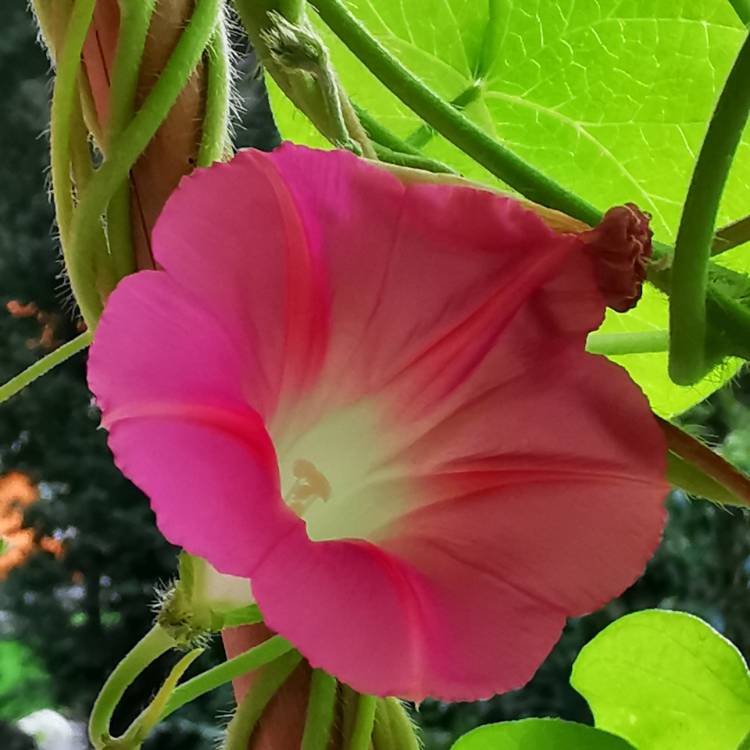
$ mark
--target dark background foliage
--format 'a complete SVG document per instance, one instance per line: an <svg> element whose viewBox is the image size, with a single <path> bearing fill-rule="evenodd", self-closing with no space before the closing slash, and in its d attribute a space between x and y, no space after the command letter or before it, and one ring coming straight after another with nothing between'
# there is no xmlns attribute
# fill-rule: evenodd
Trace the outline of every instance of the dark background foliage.
<svg viewBox="0 0 750 750"><path fill-rule="evenodd" d="M107 673L150 625L154 585L169 580L175 572L175 551L157 533L146 499L114 469L84 379L85 357L79 355L0 408L0 474L13 470L25 471L38 485L41 499L27 510L25 523L39 536L63 539L66 553L59 559L39 550L0 584L0 657L0 670L0 746L4 748L30 747L22 738L12 738L7 723L39 707L54 707L73 718L84 719ZM483 703L447 705L428 701L417 712L430 750L446 749L455 737L480 723L542 714L586 721L590 718L584 702L568 685L569 670L579 648L612 620L629 611L651 607L679 608L701 615L734 641L746 655L750 652L750 598L748 594L750 542L746 517L675 493L670 501L670 522L662 546L641 581L600 613L571 622L556 649L527 688ZM58 342L77 333L68 293L61 276L46 179L49 67L27 9L17 1L0 4L0 197L0 381L5 381L44 353L43 326ZM748 390L735 383L693 411L688 418L735 460L750 470L750 419L747 415ZM153 750L209 750L218 734L218 716L229 707L229 692L224 690L182 712L147 744ZM245 54L241 90L246 109L238 128L238 143L269 148L278 140L250 56ZM135 713L154 690L167 665L158 663L128 694L120 721ZM5 307L11 302L35 303L44 316L14 317ZM202 663L220 658L218 644Z"/></svg>

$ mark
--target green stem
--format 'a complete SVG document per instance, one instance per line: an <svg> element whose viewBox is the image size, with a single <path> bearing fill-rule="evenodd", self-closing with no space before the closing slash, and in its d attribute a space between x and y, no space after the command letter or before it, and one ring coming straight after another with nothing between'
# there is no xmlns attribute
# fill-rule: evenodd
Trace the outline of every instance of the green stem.
<svg viewBox="0 0 750 750"><path fill-rule="evenodd" d="M84 43L93 19L93 13L96 0L79 0L73 7L68 23L62 50L57 50L58 60L51 109L50 137L51 145L51 173L57 222L60 232L64 252L66 254L73 208L73 187L71 175L71 124L74 120L77 92L77 80Z"/></svg>
<svg viewBox="0 0 750 750"><path fill-rule="evenodd" d="M238 608L224 613L221 619L221 629L237 627L243 625L263 623L263 616L256 603L244 607Z"/></svg>
<svg viewBox="0 0 750 750"><path fill-rule="evenodd" d="M707 343L706 363L715 363L727 356L735 356L750 360L750 309L741 302L719 289L716 283L709 283L707 290L706 305L706 316L710 332ZM655 264L648 270L648 281L667 296L671 295L671 268L660 268ZM745 282L744 275L722 268L722 275L731 281L733 288L743 289Z"/></svg>
<svg viewBox="0 0 750 750"><path fill-rule="evenodd" d="M350 137L361 153L360 155L366 158L375 158L376 154L373 145L361 123L354 107L346 92L336 77L337 88L341 104L343 117Z"/></svg>
<svg viewBox="0 0 750 750"><path fill-rule="evenodd" d="M393 738L394 747L400 750L420 750L420 744L415 726L408 714L406 709L402 703L396 698L389 697L382 700L389 718L389 724L390 732Z"/></svg>
<svg viewBox="0 0 750 750"><path fill-rule="evenodd" d="M395 744L388 707L385 699L379 699L377 703L373 729L372 742L372 747L377 748L401 748L401 745Z"/></svg>
<svg viewBox="0 0 750 750"><path fill-rule="evenodd" d="M112 70L110 93L111 110L106 135L105 153L107 153L120 136L135 114L136 96L142 61L152 17L155 9L156 0L142 0L137 3L120 0L118 4L120 9L117 47Z"/></svg>
<svg viewBox="0 0 750 750"><path fill-rule="evenodd" d="M237 656L189 680L175 690L168 703L161 718L165 718L184 705L194 700L200 696L249 672L257 669L278 659L292 650L292 646L280 636L277 635L244 653Z"/></svg>
<svg viewBox="0 0 750 750"><path fill-rule="evenodd" d="M420 150L408 144L397 136L378 121L364 108L352 102L352 105L368 137L375 141L379 144L387 147L395 151L420 156Z"/></svg>
<svg viewBox="0 0 750 750"><path fill-rule="evenodd" d="M299 653L294 651L286 654L267 667L254 683L240 704L227 730L225 750L247 750L249 743L258 721L269 702L283 685L298 665L302 658Z"/></svg>
<svg viewBox="0 0 750 750"><path fill-rule="evenodd" d="M587 337L586 350L590 353L610 356L615 355L640 354L666 352L669 347L669 332L665 330L655 330L646 332L604 333L592 333Z"/></svg>
<svg viewBox="0 0 750 750"><path fill-rule="evenodd" d="M456 174L455 170L441 162L424 156L418 149L401 139L379 122L363 108L351 104L366 134L372 145L376 155L380 160L409 167L417 168L436 173Z"/></svg>
<svg viewBox="0 0 750 750"><path fill-rule="evenodd" d="M721 291L714 286L709 286L707 298L707 318L712 328L713 334L708 341L708 362L713 361L729 354L750 360L750 309L731 296Z"/></svg>
<svg viewBox="0 0 750 750"><path fill-rule="evenodd" d="M744 25L750 25L750 0L730 0L731 3L737 15Z"/></svg>
<svg viewBox="0 0 750 750"><path fill-rule="evenodd" d="M360 694L357 701L356 713L353 727L347 750L368 750L373 732L377 703L378 699L374 696Z"/></svg>
<svg viewBox="0 0 750 750"><path fill-rule="evenodd" d="M140 748L161 719L163 709L179 680L196 659L203 653L203 649L195 649L181 658L173 668L153 699L131 724L125 732L118 737L109 739L104 750L131 750L135 748Z"/></svg>
<svg viewBox="0 0 750 750"><path fill-rule="evenodd" d="M322 670L316 669L312 671L308 705L301 750L326 750L329 744L337 693L337 681Z"/></svg>
<svg viewBox="0 0 750 750"><path fill-rule="evenodd" d="M730 490L714 478L688 460L684 459L672 451L667 451L667 481L673 486L681 489L688 494L721 505L737 506L746 508L750 506L750 501L747 495L743 498Z"/></svg>
<svg viewBox="0 0 750 750"><path fill-rule="evenodd" d="M404 67L376 40L367 31L339 0L314 0L314 5L322 19L360 61L394 94L437 131L499 178L531 200L563 211L592 225L598 223L601 213L595 208L559 185L493 139L486 133L431 90Z"/></svg>
<svg viewBox="0 0 750 750"><path fill-rule="evenodd" d="M206 95L205 114L203 119L201 141L197 161L198 167L204 167L226 158L229 145L230 106L231 90L231 76L229 64L229 49L225 24L222 16L209 43L206 67Z"/></svg>
<svg viewBox="0 0 750 750"><path fill-rule="evenodd" d="M425 171L435 173L456 174L454 170L441 162L419 155L414 155L397 151L377 143L373 143L373 147L378 160L396 165Z"/></svg>
<svg viewBox="0 0 750 750"><path fill-rule="evenodd" d="M21 391L38 378L49 372L57 366L84 349L91 343L92 337L90 332L86 331L67 343L63 344L31 365L22 372L12 378L0 387L0 403L4 402Z"/></svg>
<svg viewBox="0 0 750 750"><path fill-rule="evenodd" d="M358 695L351 687L341 683L340 689L341 721L341 735L343 739L343 746L347 747L352 734L356 709Z"/></svg>
<svg viewBox="0 0 750 750"><path fill-rule="evenodd" d="M50 59L54 62L61 47L60 32L65 30L71 13L73 0L31 0L31 8L36 16L40 29L43 41L50 55Z"/></svg>
<svg viewBox="0 0 750 750"><path fill-rule="evenodd" d="M93 174L93 167L89 142L89 134L84 120L80 98L77 96L71 117L70 128L70 154L72 174L76 196L85 188Z"/></svg>
<svg viewBox="0 0 750 750"><path fill-rule="evenodd" d="M665 436L668 449L668 478L673 484L699 496L721 503L746 507L750 506L750 478L718 454L685 431L668 421L657 417L659 423Z"/></svg>
<svg viewBox="0 0 750 750"><path fill-rule="evenodd" d="M174 640L160 627L156 624L136 645L118 665L106 681L94 704L89 722L89 738L93 746L100 750L110 737L109 731L111 718L116 707L130 684L142 673L144 669L174 646Z"/></svg>
<svg viewBox="0 0 750 750"><path fill-rule="evenodd" d="M420 149L427 145L432 139L436 132L434 128L426 124L422 124L406 138L406 142L415 148ZM478 84L473 84L449 101L453 107L460 111L476 100L481 92L481 88Z"/></svg>
<svg viewBox="0 0 750 750"><path fill-rule="evenodd" d="M747 35L721 94L700 151L684 206L676 241L672 270L672 289L670 299L670 326L671 334L669 372L673 382L683 385L691 385L703 376L707 369L705 352L707 337L706 304L710 253L719 204L732 162L750 111L750 35Z"/></svg>
<svg viewBox="0 0 750 750"><path fill-rule="evenodd" d="M95 303L86 296L86 290L95 287L94 265L90 250L99 222L114 194L165 119L198 64L216 26L217 15L222 6L221 0L198 0L191 18L159 78L141 108L110 150L109 157L96 172L83 195L73 218L71 240L74 250L71 254L69 269L73 290L89 328L95 329L101 311L101 300Z"/></svg>
<svg viewBox="0 0 750 750"><path fill-rule="evenodd" d="M156 0L146 0L142 2L119 2L120 14L117 48L113 66L110 91L111 110L105 138L106 142L103 152L108 153L134 115L135 111L137 89L143 55ZM120 279L134 271L136 267L132 239L129 175L125 175L107 210L107 230L116 279Z"/></svg>
<svg viewBox="0 0 750 750"><path fill-rule="evenodd" d="M76 196L80 196L91 180L94 174L89 143L89 132L85 123L80 98L76 103L71 124L71 162ZM97 229L96 237L92 239L92 246L91 253L95 260L97 288L100 297L105 298L116 284L117 279L111 256L109 252L107 239L104 228L101 224Z"/></svg>
<svg viewBox="0 0 750 750"><path fill-rule="evenodd" d="M711 253L713 257L750 241L750 215L745 218L732 223L721 228L715 233L712 244Z"/></svg>
<svg viewBox="0 0 750 750"><path fill-rule="evenodd" d="M197 648L184 655L172 669L167 678L158 691L156 695L134 724L138 727L137 732L144 737L160 722L164 711L179 681L195 660L204 653L204 648Z"/></svg>
<svg viewBox="0 0 750 750"><path fill-rule="evenodd" d="M90 309L97 309L101 304L93 277L85 273L79 274L77 252L72 240L73 204L73 185L71 171L71 129L76 109L77 85L83 46L93 18L95 0L79 0L73 7L68 23L62 50L57 50L57 68L51 108L50 140L51 154L51 171L54 203L65 265L75 297L82 311ZM95 233L91 238L92 248L96 247Z"/></svg>

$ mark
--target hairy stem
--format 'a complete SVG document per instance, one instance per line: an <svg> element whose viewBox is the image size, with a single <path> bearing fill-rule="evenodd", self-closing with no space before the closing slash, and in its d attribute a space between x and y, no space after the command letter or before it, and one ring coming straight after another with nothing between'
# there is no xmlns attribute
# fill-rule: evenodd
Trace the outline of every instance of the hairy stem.
<svg viewBox="0 0 750 750"><path fill-rule="evenodd" d="M394 747L400 750L419 750L421 746L415 726L408 714L403 704L396 698L389 697L380 701L384 706L388 717L390 732L393 739Z"/></svg>
<svg viewBox="0 0 750 750"><path fill-rule="evenodd" d="M694 494L722 503L746 507L750 506L750 478L744 474L718 454L685 431L668 421L657 417L659 423L665 436L669 451L668 460L669 469L668 474L672 483Z"/></svg>
<svg viewBox="0 0 750 750"><path fill-rule="evenodd" d="M73 208L73 185L71 175L71 124L74 120L77 92L77 79L79 74L81 57L84 43L93 19L93 13L96 0L80 0L74 4L68 23L62 50L58 50L58 59L51 108L50 138L51 142L51 173L57 221L65 254Z"/></svg>
<svg viewBox="0 0 750 750"><path fill-rule="evenodd" d="M747 35L721 94L698 157L684 206L676 241L672 269L672 279L670 301L670 328L671 332L669 369L672 380L681 385L691 385L703 376L709 367L706 357L707 328L706 301L708 286L709 262L717 212L728 174L750 110L750 35Z"/></svg>
<svg viewBox="0 0 750 750"><path fill-rule="evenodd" d="M225 24L222 16L209 43L206 68L207 73L205 113L197 162L199 167L204 167L228 157L231 146L229 140L231 77L229 62L229 48Z"/></svg>
<svg viewBox="0 0 750 750"><path fill-rule="evenodd" d="M74 251L71 255L71 284L89 328L95 328L101 311L101 299L95 304L85 296L85 290L95 286L94 262L90 251L92 238L111 199L163 122L198 64L216 26L216 19L221 6L221 0L198 0L191 18L161 75L138 112L111 148L109 157L96 172L84 193L74 215L71 236Z"/></svg>
<svg viewBox="0 0 750 750"><path fill-rule="evenodd" d="M69 17L62 50L57 49L57 67L51 109L50 140L51 148L51 171L54 203L65 265L76 300L82 310L99 309L100 300L92 274L79 273L78 254L72 239L73 199L71 128L76 113L77 81L80 71L83 46L92 22L95 0L79 0L73 7ZM91 239L94 247L96 238L94 234Z"/></svg>
<svg viewBox="0 0 750 750"><path fill-rule="evenodd" d="M106 132L104 152L108 153L134 115L137 89L143 55L156 0L147 0L138 3L120 2L120 22L117 46L112 73L110 91L111 112ZM135 261L132 238L129 179L128 173L118 187L107 210L107 228L110 248L116 278L121 278L135 270Z"/></svg>

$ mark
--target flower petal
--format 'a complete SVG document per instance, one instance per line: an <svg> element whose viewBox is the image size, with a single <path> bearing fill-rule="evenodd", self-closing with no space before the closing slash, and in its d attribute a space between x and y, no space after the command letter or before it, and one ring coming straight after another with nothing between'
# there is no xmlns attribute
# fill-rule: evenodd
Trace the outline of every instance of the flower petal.
<svg viewBox="0 0 750 750"><path fill-rule="evenodd" d="M420 701L429 696L445 700L474 700L522 685L531 675L559 637L566 615L495 577L480 575L446 557L438 568L435 553L430 556L432 579L428 579L413 566L368 542L336 541L313 543L290 534L273 552L256 572L253 587L269 626L288 637L314 666L321 667L361 692Z"/></svg>
<svg viewBox="0 0 750 750"><path fill-rule="evenodd" d="M90 386L101 406L117 466L149 496L160 528L167 538L194 554L205 557L222 572L248 577L257 558L292 526L304 526L286 507L279 496L278 467L274 450L260 415L247 406L243 390L257 391L257 374L241 361L220 323L163 272L141 272L122 281L109 300L90 351L88 374Z"/></svg>
<svg viewBox="0 0 750 750"><path fill-rule="evenodd" d="M491 317L494 336L514 314L530 291L552 277L581 245L573 235L561 237L517 201L472 188L425 184L404 185L391 174L346 152L322 152L285 144L271 154L243 151L229 164L198 171L184 180L167 206L154 232L154 253L159 265L217 316L247 355L263 364L266 386L250 403L269 419L278 407L279 396L316 381L322 397L346 400L377 390L427 354L432 370L440 370L448 359L458 371L487 341L481 340L458 362L455 355ZM578 306L567 305L571 289L560 295L552 316L556 326L588 331L599 325L603 308L597 289L589 281L591 263L580 252L575 264L580 274L567 277L581 296Z"/></svg>
<svg viewBox="0 0 750 750"><path fill-rule="evenodd" d="M376 393L403 373L412 378L415 364L430 378L440 372L447 378L464 372L507 324L532 292L547 282L550 286L548 314L552 329L590 331L602 321L603 303L592 279L591 263L580 252L580 241L573 235L564 236L550 230L539 217L515 200L474 188L423 183L403 184L386 171L344 152L322 153L285 144L269 156L294 199L312 254L323 257L331 291L331 338L321 382L335 384L335 393ZM575 268L561 285L555 274L566 264ZM571 293L577 293L577 305L570 305Z"/></svg>
<svg viewBox="0 0 750 750"><path fill-rule="evenodd" d="M645 400L621 369L583 351L586 333L600 324L604 311L591 260L577 236L556 234L514 200L466 187L400 183L393 175L344 152L323 153L286 145L269 156L252 151L187 179L169 202L154 235L155 254L166 273L138 275L119 286L107 306L91 356L91 385L101 403L118 465L150 495L164 535L227 573L248 578L269 626L291 640L310 661L364 692L421 698L474 699L522 685L533 673L558 636L567 615L590 611L634 581L657 544L663 523L664 443ZM346 539L323 518L317 543L281 499L281 480L293 463L304 465L303 489L327 515L344 495L347 514L377 512ZM330 455L340 453L340 472L327 474Z"/></svg>
<svg viewBox="0 0 750 750"><path fill-rule="evenodd" d="M268 418L276 411L280 394L295 393L317 369L326 344L328 316L328 294L319 260L311 255L293 203L265 155L250 150L239 155L232 163L215 165L185 178L166 206L153 232L153 249L156 262L204 308L211 311L231 337L242 361L260 365L263 376L256 390L247 394L253 407Z"/></svg>
<svg viewBox="0 0 750 750"><path fill-rule="evenodd" d="M245 406L244 389L256 390L257 386L247 385L259 377L257 365L239 359L233 342L208 310L182 289L165 273L146 271L124 279L111 296L100 322L89 356L88 379L90 387L107 419L119 410L136 405L164 400L186 403L232 403Z"/></svg>

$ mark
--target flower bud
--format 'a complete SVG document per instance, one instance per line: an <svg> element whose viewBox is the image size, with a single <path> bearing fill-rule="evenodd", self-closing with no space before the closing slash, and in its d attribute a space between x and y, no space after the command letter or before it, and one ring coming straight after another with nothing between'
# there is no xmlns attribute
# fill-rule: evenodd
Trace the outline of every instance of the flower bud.
<svg viewBox="0 0 750 750"><path fill-rule="evenodd" d="M212 634L222 629L226 614L252 605L253 601L249 580L221 574L206 561L183 552L180 556L178 581L159 594L157 619L160 625L169 632L177 644L184 648L192 648L202 643Z"/></svg>
<svg viewBox="0 0 750 750"><path fill-rule="evenodd" d="M154 9L149 19L149 3L122 4L115 0L96 0L93 17L82 51L82 64L77 77L79 96L86 126L105 162L114 156L120 134L130 123L130 118L138 112L155 86L196 10L194 0L154 0ZM106 221L109 248L117 244L121 251L118 256L131 257L130 267L153 268L149 234L168 197L184 175L192 171L201 155L205 159L201 146L206 121L209 79L208 66L219 55L226 58L225 44L217 42L225 32L220 10L211 42L157 131L130 171L129 180L121 187L129 193L117 205L117 221ZM72 0L33 0L33 7L53 65L57 60L72 18ZM213 136L224 127L229 107L229 83L221 72L231 69L228 60L223 60L212 80L216 90L211 92ZM83 183L78 177L91 172L91 164L81 170L81 157L88 162L86 144L80 139L75 146L67 144L75 153L79 163L73 163L76 199L80 199ZM79 132L75 123L58 124L58 133ZM124 90L111 91L118 81ZM128 271L120 265L118 276ZM217 139L222 150L222 138L220 132Z"/></svg>
<svg viewBox="0 0 750 750"><path fill-rule="evenodd" d="M625 312L634 307L640 299L649 261L652 255L652 232L649 226L650 216L631 203L608 209L599 225L590 231L582 233L581 238L594 258L597 283L608 307L618 312Z"/></svg>

